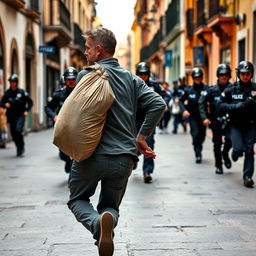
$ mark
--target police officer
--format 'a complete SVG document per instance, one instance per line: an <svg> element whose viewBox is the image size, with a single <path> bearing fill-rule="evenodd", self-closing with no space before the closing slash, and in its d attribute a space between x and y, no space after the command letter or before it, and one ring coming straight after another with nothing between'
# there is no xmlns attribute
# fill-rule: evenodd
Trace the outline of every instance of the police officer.
<svg viewBox="0 0 256 256"><path fill-rule="evenodd" d="M53 94L51 101L49 101L45 107L45 111L47 116L53 120L55 123L56 121L58 116L58 112L59 112L66 99L72 91L74 88L76 84L76 80L78 73L75 67L68 67L64 72L64 74L65 86L56 90ZM61 151L60 150L59 155L61 160L65 161L65 171L66 173L70 173L72 163L72 159Z"/></svg>
<svg viewBox="0 0 256 256"><path fill-rule="evenodd" d="M208 88L207 94L203 95L199 98L199 109L201 117L205 126L210 126L213 136L212 140L213 142L213 148L215 160L216 174L223 174L222 159L223 158L226 168L231 169L231 161L229 157L229 151L232 146L230 135L230 127L228 121L228 116L226 112L218 113L217 110L217 104L224 89L232 85L228 82L231 77L231 70L228 64L219 64L217 70L217 75L218 79L216 84ZM223 135L225 139L224 142L223 151L221 151L222 145L222 139Z"/></svg>
<svg viewBox="0 0 256 256"><path fill-rule="evenodd" d="M231 157L234 162L238 160L238 158L244 155L243 176L244 186L251 187L255 184L252 178L254 171L254 146L256 135L256 86L251 80L254 74L254 67L252 63L248 61L241 61L237 68L237 78L240 80L232 86L225 89L220 98L220 101L218 105L218 111L226 111L229 113L231 125L231 136L233 151Z"/></svg>
<svg viewBox="0 0 256 256"><path fill-rule="evenodd" d="M182 104L181 105L183 116L188 117L190 126L190 131L192 138L192 142L195 154L196 159L196 163L201 163L202 159L202 153L203 143L205 139L206 133L206 126L203 125L201 117L199 111L198 101L201 95L207 94L206 93L208 86L202 82L203 78L203 70L197 67L192 69L192 73L193 85L186 87L184 93L181 100Z"/></svg>
<svg viewBox="0 0 256 256"><path fill-rule="evenodd" d="M141 79L145 81L146 84L163 97L165 97L165 93L157 82L150 79L150 69L149 65L145 62L141 62L137 65L136 70L136 75L140 77ZM144 182L146 183L150 183L152 182L152 178L151 174L153 173L154 167L154 159L149 157L148 158L144 157L143 164L143 172ZM141 126L145 118L145 111L138 109L137 111L136 120L137 132L139 132ZM151 135L147 137L146 141L149 147L153 150L155 141L154 138L155 130L154 130Z"/></svg>
<svg viewBox="0 0 256 256"><path fill-rule="evenodd" d="M167 135L168 131L167 130L169 122L171 118L171 113L169 108L167 111L165 111L159 123L160 134L166 133ZM169 106L169 104L172 98L172 92L170 88L169 90L169 84L166 82L161 82L161 87L163 91L165 94L163 97L164 100L167 106Z"/></svg>
<svg viewBox="0 0 256 256"><path fill-rule="evenodd" d="M25 117L27 116L33 105L33 102L29 95L29 93L22 89L18 88L19 79L17 74L12 74L8 80L10 83L10 87L5 93L1 101L0 106L7 109L6 114L8 123L10 124L10 132L17 149L17 157L22 157L25 151L25 147L23 135L23 130L25 122Z"/></svg>

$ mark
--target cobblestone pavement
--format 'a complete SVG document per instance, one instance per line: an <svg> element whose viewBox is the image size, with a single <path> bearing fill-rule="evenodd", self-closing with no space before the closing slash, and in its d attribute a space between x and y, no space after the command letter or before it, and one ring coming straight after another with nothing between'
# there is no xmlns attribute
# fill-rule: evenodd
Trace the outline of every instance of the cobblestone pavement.
<svg viewBox="0 0 256 256"><path fill-rule="evenodd" d="M207 137L204 147L202 164L195 164L193 155L190 135L181 133L176 135L170 134L156 134L156 165L152 184L144 184L142 179L141 162L131 175L128 187L120 209L120 222L115 231L115 256L249 256L256 256L256 218L255 189L249 189L242 186L242 159L235 163L231 170L225 170L224 175L216 175L214 169L211 139ZM97 249L90 234L74 217L66 205L69 194L67 186L67 176L64 172L64 162L58 159L58 150L52 143L52 129L31 133L26 138L26 153L24 158L16 158L14 145L10 143L6 149L0 149L0 256L97 256ZM97 203L98 192L91 201Z"/></svg>

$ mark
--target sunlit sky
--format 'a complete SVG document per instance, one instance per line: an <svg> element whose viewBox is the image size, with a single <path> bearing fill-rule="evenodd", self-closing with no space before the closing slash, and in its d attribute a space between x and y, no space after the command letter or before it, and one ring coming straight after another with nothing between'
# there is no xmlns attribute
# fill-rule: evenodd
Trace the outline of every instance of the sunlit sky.
<svg viewBox="0 0 256 256"><path fill-rule="evenodd" d="M97 9L97 16L101 18L102 25L106 28L107 28L114 32L115 35L117 39L118 43L124 43L126 40L127 34L129 33L134 17L134 8L136 0L97 0L96 11Z"/></svg>

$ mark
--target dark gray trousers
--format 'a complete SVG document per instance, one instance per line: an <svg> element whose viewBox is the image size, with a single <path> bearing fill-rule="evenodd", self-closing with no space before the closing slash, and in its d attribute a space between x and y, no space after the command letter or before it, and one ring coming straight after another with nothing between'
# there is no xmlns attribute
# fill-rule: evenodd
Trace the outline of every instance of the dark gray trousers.
<svg viewBox="0 0 256 256"><path fill-rule="evenodd" d="M256 137L256 124L252 123L250 124L245 124L241 127L237 127L233 125L231 127L231 136L233 148L233 151L240 156L244 155L243 178L247 177L251 178L253 176L254 170L254 145Z"/></svg>
<svg viewBox="0 0 256 256"><path fill-rule="evenodd" d="M99 240L99 222L100 214L106 211L111 212L114 218L114 222L116 227L119 216L119 207L125 192L128 180L133 168L134 164L133 156L127 154L117 155L100 155L94 154L92 157L80 162L73 161L70 183L70 198L68 205L78 221L82 223L93 235L94 239ZM90 202L90 198L94 195L97 186L100 181L101 183L101 189L98 203L96 211Z"/></svg>

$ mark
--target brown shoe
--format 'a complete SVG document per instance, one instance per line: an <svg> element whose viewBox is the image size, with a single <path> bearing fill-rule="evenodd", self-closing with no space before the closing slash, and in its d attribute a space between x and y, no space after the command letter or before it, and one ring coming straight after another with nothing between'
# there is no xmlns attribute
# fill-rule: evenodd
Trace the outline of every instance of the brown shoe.
<svg viewBox="0 0 256 256"><path fill-rule="evenodd" d="M244 180L244 186L250 188L252 188L254 184L254 182L251 178L247 177L245 177Z"/></svg>
<svg viewBox="0 0 256 256"><path fill-rule="evenodd" d="M152 182L152 178L150 174L145 172L144 175L144 182L147 183L151 183Z"/></svg>
<svg viewBox="0 0 256 256"><path fill-rule="evenodd" d="M101 215L100 220L100 238L99 242L98 247L99 256L112 256L114 251L113 234L114 224L114 220L113 215L109 212L105 212Z"/></svg>

